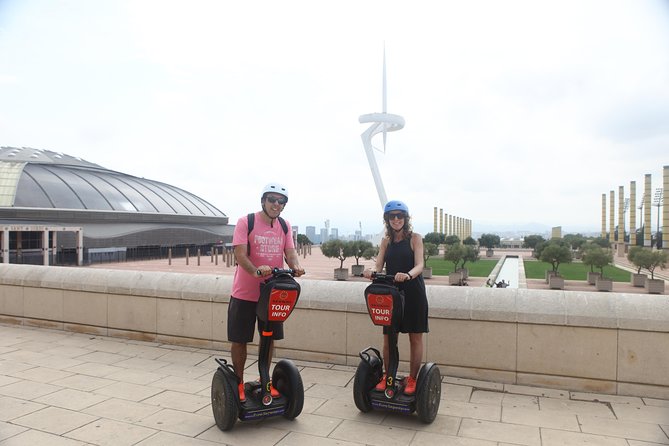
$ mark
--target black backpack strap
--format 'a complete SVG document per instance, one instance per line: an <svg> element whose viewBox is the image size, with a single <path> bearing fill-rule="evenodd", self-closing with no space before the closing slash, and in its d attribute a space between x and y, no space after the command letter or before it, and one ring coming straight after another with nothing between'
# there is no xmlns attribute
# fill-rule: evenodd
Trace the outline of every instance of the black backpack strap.
<svg viewBox="0 0 669 446"><path fill-rule="evenodd" d="M281 217L279 215L278 220L282 227L284 234L288 235L288 229L286 221Z"/></svg>
<svg viewBox="0 0 669 446"><path fill-rule="evenodd" d="M250 255L250 244L249 237L254 227L255 215L254 213L249 213L247 216L247 224L248 228L247 235L247 255Z"/></svg>

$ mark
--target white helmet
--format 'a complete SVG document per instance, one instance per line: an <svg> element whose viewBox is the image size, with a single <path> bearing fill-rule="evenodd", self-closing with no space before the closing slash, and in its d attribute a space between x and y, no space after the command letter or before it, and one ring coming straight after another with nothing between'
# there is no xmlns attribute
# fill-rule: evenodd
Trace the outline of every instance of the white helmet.
<svg viewBox="0 0 669 446"><path fill-rule="evenodd" d="M282 195L286 197L286 201L288 198L288 192L286 188L282 185L278 183L267 183L269 184L265 185L262 191L262 197L264 198L266 194L272 192L272 193L276 193Z"/></svg>

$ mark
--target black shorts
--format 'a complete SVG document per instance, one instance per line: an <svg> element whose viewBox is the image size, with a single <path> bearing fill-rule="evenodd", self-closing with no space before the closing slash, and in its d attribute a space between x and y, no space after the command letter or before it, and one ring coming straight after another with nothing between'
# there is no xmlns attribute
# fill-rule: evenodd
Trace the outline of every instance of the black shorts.
<svg viewBox="0 0 669 446"><path fill-rule="evenodd" d="M228 341L239 343L248 343L253 342L256 323L257 320L256 311L257 302L248 301L236 298L231 296L228 308ZM273 334L272 339L277 340L283 339L283 322L272 322ZM259 320L258 322L258 332L261 329Z"/></svg>

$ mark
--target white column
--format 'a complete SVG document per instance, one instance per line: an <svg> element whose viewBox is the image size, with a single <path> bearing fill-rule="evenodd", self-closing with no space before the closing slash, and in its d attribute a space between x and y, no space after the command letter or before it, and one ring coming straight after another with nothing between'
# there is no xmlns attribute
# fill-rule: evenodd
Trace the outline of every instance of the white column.
<svg viewBox="0 0 669 446"><path fill-rule="evenodd" d="M48 228L46 228L41 232L43 232L42 237L42 247L43 261L43 265L48 266L49 264L48 252L49 244L49 232Z"/></svg>

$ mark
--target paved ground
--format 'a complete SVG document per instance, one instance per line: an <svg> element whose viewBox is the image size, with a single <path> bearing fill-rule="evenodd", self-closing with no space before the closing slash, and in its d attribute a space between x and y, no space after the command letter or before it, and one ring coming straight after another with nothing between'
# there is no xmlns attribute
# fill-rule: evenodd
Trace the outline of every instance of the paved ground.
<svg viewBox="0 0 669 446"><path fill-rule="evenodd" d="M591 394L443 377L440 407L435 421L428 425L421 423L415 415L404 416L375 411L366 414L358 411L352 400L353 368L328 364L298 362L305 388L305 405L302 414L293 421L277 418L240 423L225 434L215 426L210 405L210 384L215 365L213 355L226 353L206 350L33 328L0 325L0 445L110 445L174 446L189 445L380 445L384 446L425 445L491 446L498 445L560 446L571 445L649 446L669 443L669 400ZM248 374L256 375L256 363L250 360Z"/></svg>

